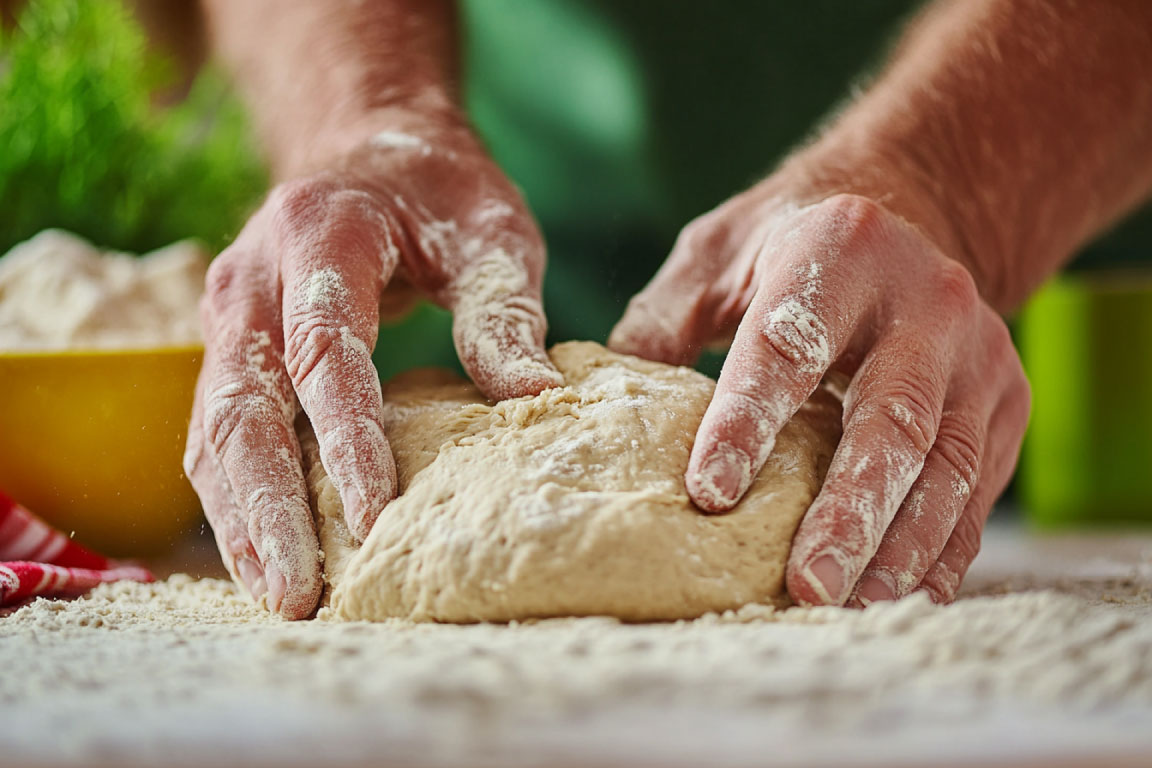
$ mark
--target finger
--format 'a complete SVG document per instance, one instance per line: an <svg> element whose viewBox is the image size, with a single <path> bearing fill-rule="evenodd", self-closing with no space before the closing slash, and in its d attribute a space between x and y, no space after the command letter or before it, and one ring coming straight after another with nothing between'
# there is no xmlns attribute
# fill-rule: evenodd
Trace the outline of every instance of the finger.
<svg viewBox="0 0 1152 768"><path fill-rule="evenodd" d="M769 456L779 430L818 386L825 372L841 354L863 320L866 295L853 278L854 269L826 270L816 259L829 261L822 242L796 239L785 244L786 252L778 255L782 265L765 278L740 323L694 445L686 475L687 492L701 509L716 512L730 509L741 498Z"/></svg>
<svg viewBox="0 0 1152 768"><path fill-rule="evenodd" d="M861 576L849 605L860 608L877 601L898 599L905 596L918 586L931 565L936 562L979 481L991 406L983 407L969 397L966 408L944 409L935 442L919 475L886 532L875 555Z"/></svg>
<svg viewBox="0 0 1152 768"><path fill-rule="evenodd" d="M516 254L502 247L495 247L470 260L448 290L448 304L453 313L453 335L460 360L474 382L487 397L497 400L537 394L547 388L563 385L563 379L547 355L544 344L547 325L540 296L539 275L528 268L528 254Z"/></svg>
<svg viewBox="0 0 1152 768"><path fill-rule="evenodd" d="M922 471L880 543L879 549L859 581L849 605L862 606L874 601L903 598L921 583L929 568L936 562L976 488L984 482L985 452L997 450L1003 441L1018 445L1023 424L1018 432L1004 418L994 419L994 411L1011 394L1027 386L1004 322L989 312L975 326L980 332L967 334L970 343L962 345L962 359L972 362L957 369L956 379L951 386L936 439ZM996 444L987 447L989 438Z"/></svg>
<svg viewBox="0 0 1152 768"><path fill-rule="evenodd" d="M209 272L204 315L205 336L212 341L205 353L204 437L211 451L217 456L234 493L234 500L246 517L249 536L263 566L268 589L268 606L288 618L305 618L315 609L321 589L318 545L300 464L300 451L292 426L296 408L294 391L284 366L277 300L255 287L276 284L273 269L252 255L230 250L216 260Z"/></svg>
<svg viewBox="0 0 1152 768"><path fill-rule="evenodd" d="M384 428L382 398L378 375L370 354L378 332L380 295L398 264L398 229L368 194L303 183L287 187L280 197L282 214L278 223L280 268L284 283L282 300L286 367L302 406L317 435L321 459L340 496L348 528L360 542L366 537L381 511L398 493L396 466Z"/></svg>
<svg viewBox="0 0 1152 768"><path fill-rule="evenodd" d="M1027 424L1030 398L1026 382L1021 381L997 408L990 421L998 427L990 436L983 462L985 475L977 486L936 562L929 568L916 591L925 591L935 603L946 604L954 600L964 577L979 551L983 527L996 501L1003 492L1014 473L1021 439Z"/></svg>
<svg viewBox="0 0 1152 768"><path fill-rule="evenodd" d="M258 599L267 592L267 585L262 567L250 541L244 515L235 503L231 487L221 466L207 450L203 436L203 422L202 391L198 385L189 427L189 433L183 461L184 470L200 499L207 519L211 527L223 562L234 581L244 584L254 599Z"/></svg>
<svg viewBox="0 0 1152 768"><path fill-rule="evenodd" d="M805 604L842 605L877 551L884 534L920 472L937 437L947 383L946 363L931 345L935 339L927 335L912 337L890 335L874 347L849 387L845 402L845 429L822 488L797 530L787 570L788 592L795 600Z"/></svg>

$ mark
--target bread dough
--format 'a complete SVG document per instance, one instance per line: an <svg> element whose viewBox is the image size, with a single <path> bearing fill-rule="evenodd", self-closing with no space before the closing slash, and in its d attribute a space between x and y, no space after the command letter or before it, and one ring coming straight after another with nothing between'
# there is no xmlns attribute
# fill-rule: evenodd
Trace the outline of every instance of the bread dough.
<svg viewBox="0 0 1152 768"><path fill-rule="evenodd" d="M383 511L362 548L357 549L344 523L340 501L319 460L315 437L304 427L301 440L325 564L327 612L337 619L377 620L398 617L421 621L457 622L506 621L538 617L606 615L637 621L687 619L756 602L777 604L784 599L784 569L794 531L819 488L839 435L840 399L827 387L821 387L781 432L773 452L743 501L730 514L704 515L688 499L683 478L695 432L712 394L714 381L692 370L618 355L590 342L557 344L550 353L567 386L491 405L473 386L446 372L421 371L399 377L384 388L386 427L398 465L401 495Z"/></svg>

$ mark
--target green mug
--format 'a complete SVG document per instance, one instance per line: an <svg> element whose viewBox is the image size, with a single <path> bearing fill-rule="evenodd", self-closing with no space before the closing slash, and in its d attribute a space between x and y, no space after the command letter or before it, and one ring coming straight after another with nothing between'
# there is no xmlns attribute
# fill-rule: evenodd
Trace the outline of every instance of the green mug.
<svg viewBox="0 0 1152 768"><path fill-rule="evenodd" d="M1017 481L1020 501L1030 522L1042 527L1152 525L1152 272L1107 271L1062 275L1040 291L1022 312L1017 328L1022 359L1032 385L1033 403L1030 427L1024 443Z"/></svg>

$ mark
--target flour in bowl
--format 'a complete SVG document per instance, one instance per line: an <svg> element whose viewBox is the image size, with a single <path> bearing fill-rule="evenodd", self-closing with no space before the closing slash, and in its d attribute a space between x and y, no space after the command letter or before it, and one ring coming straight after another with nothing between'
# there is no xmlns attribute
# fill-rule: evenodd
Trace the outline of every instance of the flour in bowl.
<svg viewBox="0 0 1152 768"><path fill-rule="evenodd" d="M17 246L0 259L0 351L24 351L78 349L118 349L175 346L201 343L198 306L209 258L207 253L193 241L178 242L140 257L118 252L105 252L79 237L60 230L47 230Z"/></svg>

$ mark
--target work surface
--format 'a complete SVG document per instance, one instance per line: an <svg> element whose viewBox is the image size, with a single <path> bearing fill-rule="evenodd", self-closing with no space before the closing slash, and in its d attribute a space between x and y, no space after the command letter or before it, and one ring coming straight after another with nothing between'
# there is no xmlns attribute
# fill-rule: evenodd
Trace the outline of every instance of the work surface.
<svg viewBox="0 0 1152 768"><path fill-rule="evenodd" d="M759 608L688 623L628 626L602 619L546 621L508 627L282 623L255 610L224 582L175 579L155 586L116 585L74 603L37 602L0 621L0 765L28 765L440 765L675 766L687 765L1152 766L1152 535L1034 538L1009 527L992 527L960 603L943 609L915 599L854 612L826 609L777 612Z"/></svg>

